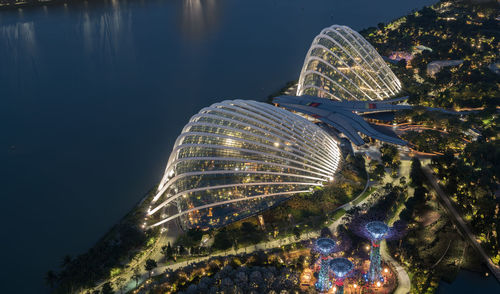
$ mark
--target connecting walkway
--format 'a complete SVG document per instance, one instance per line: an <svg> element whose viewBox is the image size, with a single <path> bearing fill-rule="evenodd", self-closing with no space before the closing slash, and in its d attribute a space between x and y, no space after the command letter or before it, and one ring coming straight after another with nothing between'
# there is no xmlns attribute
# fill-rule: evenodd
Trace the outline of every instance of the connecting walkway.
<svg viewBox="0 0 500 294"><path fill-rule="evenodd" d="M339 102L327 99L308 96L280 96L273 99L273 103L288 110L302 113L315 118L337 129L350 139L353 143L359 146L364 145L364 141L358 133L359 132L379 140L399 145L406 145L407 143L399 138L386 135L376 130L361 117L356 113L369 113L381 111L389 111L398 105L390 104L390 100L386 102L374 102L352 101ZM405 109L412 106L398 106Z"/></svg>
<svg viewBox="0 0 500 294"><path fill-rule="evenodd" d="M389 112L412 109L416 107L406 104L394 104L405 100L409 97L403 97L389 100L377 101L337 101L305 95L301 96L295 96L283 95L273 99L273 103L278 106L294 112L299 112L305 114L333 127L344 134L347 137L356 145L360 146L366 144L359 134L360 133L378 140L398 145L405 146L407 142L396 137L387 135L375 129L368 123L364 119L361 115L382 112ZM465 113L437 108L425 107L426 111L436 111L447 114L458 115Z"/></svg>
<svg viewBox="0 0 500 294"><path fill-rule="evenodd" d="M398 281L398 286L394 292L394 294L406 294L410 292L411 286L411 282L409 277L407 273L403 267L391 256L388 250L387 245L384 239L381 243L380 250L381 256L383 260L390 264L396 273Z"/></svg>

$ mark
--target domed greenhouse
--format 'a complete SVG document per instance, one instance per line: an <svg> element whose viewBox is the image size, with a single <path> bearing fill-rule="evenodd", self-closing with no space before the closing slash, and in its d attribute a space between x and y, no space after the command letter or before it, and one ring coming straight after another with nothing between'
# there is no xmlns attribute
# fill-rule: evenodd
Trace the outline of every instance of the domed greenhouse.
<svg viewBox="0 0 500 294"><path fill-rule="evenodd" d="M171 154L162 180L148 212L150 220L148 226L154 227L175 219L179 220L182 228L208 227L219 226L252 215L272 206L292 195L309 192L313 188L332 180L339 164L340 154L336 140L315 124L291 112L265 103L243 100L222 101L203 109L191 118L176 141Z"/></svg>
<svg viewBox="0 0 500 294"><path fill-rule="evenodd" d="M347 26L334 25L324 29L314 39L306 56L299 80L297 92L297 96L308 95L342 101L347 100L381 100L396 95L401 89L401 83L371 44L358 33Z"/></svg>

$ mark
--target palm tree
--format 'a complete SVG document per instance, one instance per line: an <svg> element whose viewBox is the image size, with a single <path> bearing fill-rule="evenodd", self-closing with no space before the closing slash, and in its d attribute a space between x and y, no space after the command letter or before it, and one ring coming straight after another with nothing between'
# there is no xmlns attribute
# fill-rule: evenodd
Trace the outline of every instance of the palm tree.
<svg viewBox="0 0 500 294"><path fill-rule="evenodd" d="M126 284L123 282L126 282L126 279L122 277L118 277L116 281L116 284L119 289L120 293L123 294L123 289Z"/></svg>
<svg viewBox="0 0 500 294"><path fill-rule="evenodd" d="M151 278L151 274L153 270L157 267L157 264L155 260L151 259L147 259L144 267L147 272L148 270L148 274L149 278Z"/></svg>
<svg viewBox="0 0 500 294"><path fill-rule="evenodd" d="M61 263L61 267L63 267L63 268L69 265L70 263L71 265L72 259L70 255L65 255L63 258L62 262Z"/></svg>
<svg viewBox="0 0 500 294"><path fill-rule="evenodd" d="M54 271L50 270L46 273L45 277L45 281L47 285L51 288L55 288L54 287L57 281L58 277L56 273Z"/></svg>
<svg viewBox="0 0 500 294"><path fill-rule="evenodd" d="M132 277L133 281L134 279L136 284L135 287L136 289L138 285L138 281L141 277L141 276L138 269L136 269L135 268L134 273Z"/></svg>
<svg viewBox="0 0 500 294"><path fill-rule="evenodd" d="M108 282L104 284L101 290L101 293L104 294L112 294L114 293L113 290L111 282Z"/></svg>

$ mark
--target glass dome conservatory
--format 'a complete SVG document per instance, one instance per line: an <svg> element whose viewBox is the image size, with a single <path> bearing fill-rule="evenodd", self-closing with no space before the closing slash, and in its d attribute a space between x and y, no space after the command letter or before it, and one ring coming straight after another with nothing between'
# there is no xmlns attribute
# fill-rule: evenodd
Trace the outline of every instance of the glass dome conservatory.
<svg viewBox="0 0 500 294"><path fill-rule="evenodd" d="M269 207L295 194L309 192L312 188L332 180L340 159L339 149L336 141L321 128L301 117L283 109L264 103L252 101L234 100L214 104L202 110L191 118L177 139L167 164L164 176L148 212L151 228L177 218L183 228L219 226L251 215Z"/></svg>
<svg viewBox="0 0 500 294"><path fill-rule="evenodd" d="M320 34L315 37L306 56L299 80L297 92L297 96L308 95L337 100L381 100L397 94L401 89L401 83L374 48L357 32L346 26L334 25L322 30Z"/></svg>

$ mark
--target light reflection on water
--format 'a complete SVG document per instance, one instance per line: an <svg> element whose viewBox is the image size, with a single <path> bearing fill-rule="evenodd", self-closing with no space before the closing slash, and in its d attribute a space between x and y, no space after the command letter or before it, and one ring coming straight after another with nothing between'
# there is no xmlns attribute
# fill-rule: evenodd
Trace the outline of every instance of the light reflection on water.
<svg viewBox="0 0 500 294"><path fill-rule="evenodd" d="M74 43L74 58L81 58L87 61L79 66L91 69L107 64L112 67L121 62L135 62L135 49L134 15L130 5L142 7L143 3L131 3L112 0L108 2L90 4L86 1L73 5L53 6L43 6L39 8L43 13L37 17L39 21L24 21L29 18L24 15L27 8L17 10L19 18L9 18L10 23L0 26L0 61L3 65L0 69L0 77L5 77L4 82L9 86L22 91L23 85L16 81L22 80L36 82L39 72L50 71L47 67L53 66L53 61L48 63L46 59L38 54L37 41L37 26L42 26L56 15L64 15L64 20L73 19L75 27L64 37ZM174 4L171 8L177 8L179 23L179 36L188 41L201 41L207 38L207 35L217 29L223 0L183 0ZM197 59L197 55L193 55L192 58ZM113 67L107 70L114 71ZM28 10L29 15L33 12ZM41 40L44 44L46 40ZM9 69L8 73L5 69Z"/></svg>
<svg viewBox="0 0 500 294"><path fill-rule="evenodd" d="M111 1L112 8L97 15L91 15L93 11L88 9L84 10L83 15L83 20L79 25L83 38L86 57L91 58L97 54L101 57L99 62L103 62L112 63L117 62L116 58L120 58L120 54L125 54L130 56L134 56L134 36L132 31L131 10L121 10L120 3L116 0ZM122 48L127 48L127 50L119 50Z"/></svg>
<svg viewBox="0 0 500 294"><path fill-rule="evenodd" d="M0 70L0 77L6 79L10 79L19 86L22 84L22 80L30 76L36 75L37 71L37 56L36 35L35 26L33 21L25 22L21 21L16 23L0 26L0 38L3 50L0 49L0 53L4 54L8 54L8 58L1 58L0 68L10 68L9 73L5 72L5 76L2 75Z"/></svg>
<svg viewBox="0 0 500 294"><path fill-rule="evenodd" d="M183 0L182 19L182 28L184 36L196 40L200 39L217 26L220 10L220 5L218 0Z"/></svg>
<svg viewBox="0 0 500 294"><path fill-rule="evenodd" d="M2 26L0 28L0 34L5 46L10 48L12 55L9 57L15 57L29 55L33 55L36 50L36 42L35 37L34 22L18 22L13 24Z"/></svg>

